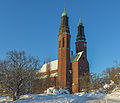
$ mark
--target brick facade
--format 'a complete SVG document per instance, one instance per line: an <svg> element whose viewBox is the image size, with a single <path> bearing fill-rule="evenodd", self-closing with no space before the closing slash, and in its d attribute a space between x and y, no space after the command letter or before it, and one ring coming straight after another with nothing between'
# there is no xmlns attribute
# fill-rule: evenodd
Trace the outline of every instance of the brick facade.
<svg viewBox="0 0 120 103"><path fill-rule="evenodd" d="M82 89L81 86L82 85L79 78L84 75L87 75L89 72L89 64L87 58L87 44L86 39L84 33L84 27L80 20L80 22L78 26L78 31L76 41L75 43L76 47L76 55L72 57L74 58L72 60L70 57L70 39L71 37L69 29L68 21L68 17L66 11L64 11L61 18L61 23L59 31L58 40L58 66L57 70L58 76L54 79L52 80L55 80L53 85L57 86L59 88L67 89L71 90L72 93L76 93L80 91ZM52 73L56 72L57 71L52 71Z"/></svg>
<svg viewBox="0 0 120 103"><path fill-rule="evenodd" d="M69 88L68 82L69 80L69 74L70 66L70 38L71 36L69 34L65 33L63 34L57 35L59 36L57 37L61 39L58 39L58 45L60 45L58 49L58 83L61 88ZM64 43L63 41L64 38ZM66 44L68 43L69 43L69 44ZM69 46L68 46L66 45L69 45ZM59 44L60 43L62 44Z"/></svg>
<svg viewBox="0 0 120 103"><path fill-rule="evenodd" d="M78 78L79 78L78 71L78 62L76 61L74 62L72 62L72 93L77 93L78 91L78 87L79 83Z"/></svg>
<svg viewBox="0 0 120 103"><path fill-rule="evenodd" d="M78 26L78 32L75 44L76 44L76 54L81 53L79 52L83 52L79 60L78 61L76 60L77 61L72 61L72 63L70 63L70 37L71 37L69 33L70 33L69 28L68 21L68 17L67 15L65 11L65 13L66 15L62 16L61 19L61 24L58 37L58 83L61 88L73 89L72 90L72 92L75 93L79 92L81 88L80 85L81 85L79 80L80 76L84 75L89 73L89 64L87 60L87 44L84 33L84 27L82 23L81 24L81 20ZM72 71L72 73L69 72Z"/></svg>

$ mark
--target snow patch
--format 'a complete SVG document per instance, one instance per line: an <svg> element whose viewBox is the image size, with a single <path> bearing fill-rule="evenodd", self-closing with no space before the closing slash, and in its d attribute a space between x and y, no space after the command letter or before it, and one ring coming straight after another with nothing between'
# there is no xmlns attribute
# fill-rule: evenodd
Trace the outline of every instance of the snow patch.
<svg viewBox="0 0 120 103"><path fill-rule="evenodd" d="M68 90L64 89L59 89L59 90L54 87L51 87L47 89L44 93L49 94L57 94L55 95L60 94L70 94L70 92Z"/></svg>
<svg viewBox="0 0 120 103"><path fill-rule="evenodd" d="M33 96L27 95L23 95L19 97L21 98L19 99L27 98L31 98Z"/></svg>
<svg viewBox="0 0 120 103"><path fill-rule="evenodd" d="M67 90L65 89L61 89L59 90L60 94L69 94L71 93Z"/></svg>
<svg viewBox="0 0 120 103"><path fill-rule="evenodd" d="M51 66L51 72L53 70L57 70L58 68L58 60L54 60L56 61L52 61L50 62ZM44 64L38 72L38 73L42 73L46 72L46 68L47 64Z"/></svg>

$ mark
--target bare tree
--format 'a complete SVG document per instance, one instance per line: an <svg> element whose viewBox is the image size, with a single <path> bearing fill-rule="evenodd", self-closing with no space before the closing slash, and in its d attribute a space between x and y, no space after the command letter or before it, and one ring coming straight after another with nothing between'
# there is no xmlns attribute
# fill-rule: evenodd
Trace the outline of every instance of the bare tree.
<svg viewBox="0 0 120 103"><path fill-rule="evenodd" d="M90 89L90 74L88 73L84 73L84 75L81 75L79 78L79 86L80 88L79 87L80 91L88 92Z"/></svg>
<svg viewBox="0 0 120 103"><path fill-rule="evenodd" d="M53 84L54 80L52 80L51 75L51 65L50 58L47 59L46 68L46 73L45 74L43 73L37 73L36 78L34 80L33 89L33 93L42 93L48 88L51 86L53 86ZM53 77L53 79L54 79L54 78Z"/></svg>
<svg viewBox="0 0 120 103"><path fill-rule="evenodd" d="M19 96L30 92L31 90L32 92L32 82L36 73L35 74L35 70L39 67L39 60L34 57L30 56L26 56L24 51L19 51L18 53L15 49L14 51L11 51L7 53L7 59L3 61L0 62L0 73L1 77L0 82L2 91L6 94L10 95L13 99L14 100L15 100L20 97Z"/></svg>
<svg viewBox="0 0 120 103"><path fill-rule="evenodd" d="M113 83L117 83L115 84L119 83L119 79L118 79L120 71L120 70L119 66L118 68L111 67L113 68L108 68L104 71L103 72L102 74L104 78L103 80L105 84L106 83L109 84L111 80L115 82Z"/></svg>
<svg viewBox="0 0 120 103"><path fill-rule="evenodd" d="M90 83L91 81L90 85L90 89L95 90L96 89L100 89L98 88L102 87L102 81L101 74L93 73L91 73L90 76Z"/></svg>
<svg viewBox="0 0 120 103"><path fill-rule="evenodd" d="M51 74L51 67L50 58L47 59L46 71L47 75L46 80L46 86L48 89L51 85L51 76L50 78Z"/></svg>

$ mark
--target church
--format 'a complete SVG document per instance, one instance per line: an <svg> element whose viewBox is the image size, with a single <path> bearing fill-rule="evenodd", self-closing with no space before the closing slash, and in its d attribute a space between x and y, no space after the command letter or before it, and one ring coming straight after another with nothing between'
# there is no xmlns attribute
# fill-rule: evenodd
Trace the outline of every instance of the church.
<svg viewBox="0 0 120 103"><path fill-rule="evenodd" d="M76 52L74 55L73 52L72 53L70 49L71 47L70 41L71 39L68 17L67 13L64 7L64 12L62 13L61 22L59 30L58 39L58 60L52 61L50 63L50 78L54 78L52 79L56 81L53 83L53 87L55 84L55 86L60 88L67 89L71 90L72 93L76 93L80 91L80 85L83 85L81 84L80 83L80 79L79 81L80 76L85 75L87 75L89 72L89 64L87 58L87 44L84 32L84 26L80 18L80 22L78 23L77 30L77 34L75 44L76 48ZM42 79L45 79L47 74L47 72L46 68L47 64L45 64L40 68L39 73L43 74L42 75ZM73 43L72 45L74 45Z"/></svg>

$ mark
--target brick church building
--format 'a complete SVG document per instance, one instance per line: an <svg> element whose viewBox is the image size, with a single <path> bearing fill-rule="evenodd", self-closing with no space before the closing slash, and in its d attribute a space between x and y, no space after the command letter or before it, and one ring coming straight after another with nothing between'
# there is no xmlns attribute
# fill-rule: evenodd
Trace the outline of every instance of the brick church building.
<svg viewBox="0 0 120 103"><path fill-rule="evenodd" d="M64 12L62 14L61 20L61 24L59 29L58 42L58 60L52 61L49 63L51 64L50 69L51 67L50 72L51 73L50 76L52 78L56 78L53 86L55 85L59 87L60 88L64 88L69 89L74 93L76 93L80 91L80 83L79 77L81 76L89 73L89 64L87 58L87 44L84 32L84 26L82 22L81 23L81 19L79 23L78 22L77 30L76 43L75 41L76 48L76 52L75 54L71 53L70 55L70 46L71 46L70 42L71 38L69 24L68 19L69 19L65 9L64 8ZM48 64L44 64L39 71L40 74L41 72L43 80L45 78L46 78L47 71L46 69L46 65ZM72 45L74 45L73 43Z"/></svg>

